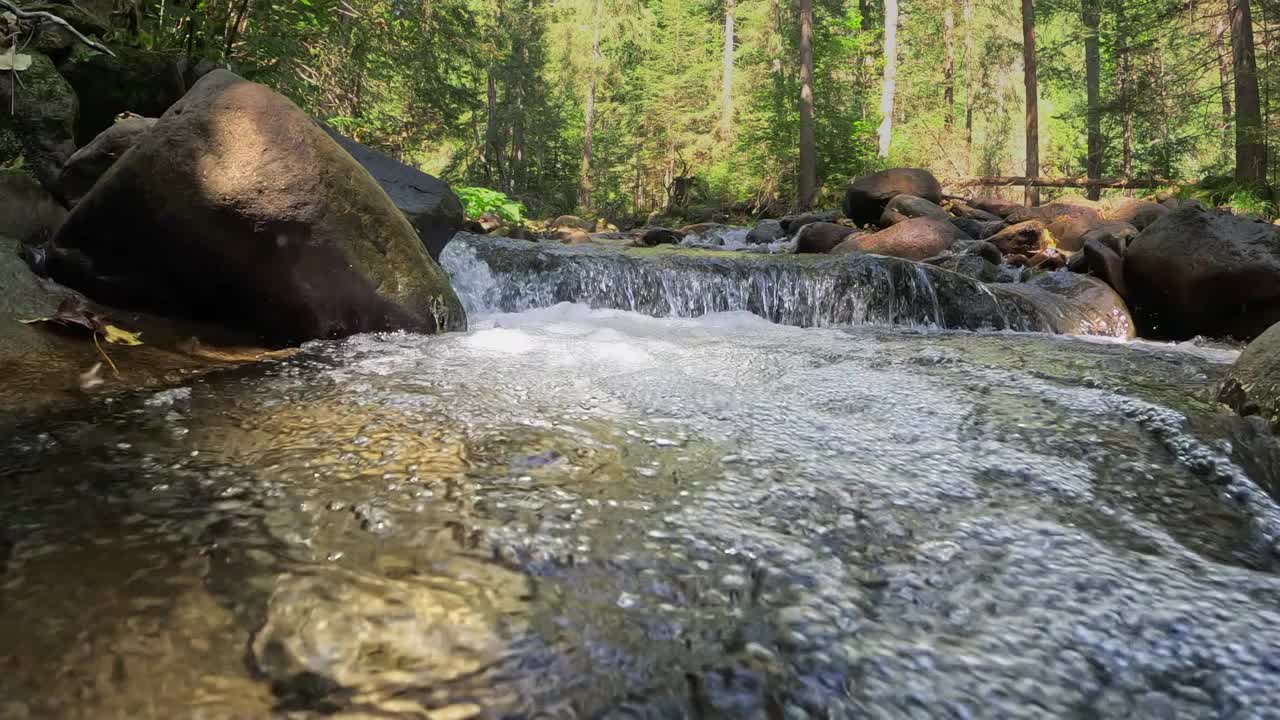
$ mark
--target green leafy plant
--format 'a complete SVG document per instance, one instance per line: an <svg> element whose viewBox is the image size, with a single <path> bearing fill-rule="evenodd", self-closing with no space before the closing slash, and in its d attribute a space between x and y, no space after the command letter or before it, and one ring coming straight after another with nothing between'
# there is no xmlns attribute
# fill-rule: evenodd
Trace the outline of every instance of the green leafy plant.
<svg viewBox="0 0 1280 720"><path fill-rule="evenodd" d="M522 203L512 199L502 192L480 187L461 187L454 190L461 200L468 218L477 219L488 212L506 222L516 224L522 223L525 209Z"/></svg>

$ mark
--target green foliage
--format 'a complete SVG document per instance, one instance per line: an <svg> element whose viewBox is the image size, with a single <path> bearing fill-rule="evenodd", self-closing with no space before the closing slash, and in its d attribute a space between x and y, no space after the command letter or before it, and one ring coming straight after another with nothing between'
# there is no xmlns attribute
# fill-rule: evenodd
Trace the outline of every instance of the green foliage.
<svg viewBox="0 0 1280 720"><path fill-rule="evenodd" d="M518 224L523 222L524 207L520 202L513 200L501 192L480 187L459 187L454 190L462 202L467 218L476 219L489 212L507 223Z"/></svg>

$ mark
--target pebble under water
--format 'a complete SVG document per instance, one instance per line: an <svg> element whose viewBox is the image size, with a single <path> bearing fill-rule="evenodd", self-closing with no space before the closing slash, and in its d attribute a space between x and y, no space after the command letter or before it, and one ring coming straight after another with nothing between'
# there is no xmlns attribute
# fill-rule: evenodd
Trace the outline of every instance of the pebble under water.
<svg viewBox="0 0 1280 720"><path fill-rule="evenodd" d="M1209 401L1232 355L1210 350L997 333L949 333L879 327L798 329L736 312L683 320L567 305L475 319L472 331L436 337L390 334L313 344L289 361L207 376L186 387L90 400L79 410L22 422L0 442L0 718L340 717L507 718L1280 717L1280 515L1235 431L1240 423Z"/></svg>

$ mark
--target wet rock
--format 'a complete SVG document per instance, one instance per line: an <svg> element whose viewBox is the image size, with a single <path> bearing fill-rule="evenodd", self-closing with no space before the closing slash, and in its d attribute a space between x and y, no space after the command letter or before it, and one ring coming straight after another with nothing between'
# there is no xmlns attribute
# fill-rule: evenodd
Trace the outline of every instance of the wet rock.
<svg viewBox="0 0 1280 720"><path fill-rule="evenodd" d="M102 132L89 143L75 152L67 161L60 173L57 185L59 193L68 206L74 206L122 155L142 138L155 123L156 119L137 116L129 116L118 121Z"/></svg>
<svg viewBox="0 0 1280 720"><path fill-rule="evenodd" d="M853 228L828 222L814 222L801 227L795 237L797 253L826 253L831 251L852 234L856 232Z"/></svg>
<svg viewBox="0 0 1280 720"><path fill-rule="evenodd" d="M361 166L285 97L220 69L204 77L80 202L54 238L47 263L51 276L102 301L151 307L167 313L253 331L264 341L278 345L369 331L401 329L434 332L464 327L465 317L444 273L431 261L409 223Z"/></svg>
<svg viewBox="0 0 1280 720"><path fill-rule="evenodd" d="M1105 282L1124 298L1128 295L1125 284L1123 258L1112 247L1097 240L1088 240L1082 253L1088 269L1092 274Z"/></svg>
<svg viewBox="0 0 1280 720"><path fill-rule="evenodd" d="M1108 222L1086 233L1082 238L1082 248L1092 241L1101 243L1112 249L1116 253L1123 256L1130 241L1137 235L1138 231L1134 226L1124 222Z"/></svg>
<svg viewBox="0 0 1280 720"><path fill-rule="evenodd" d="M1280 434L1280 324L1279 322L1253 340L1240 355L1221 387L1218 398L1242 416L1259 416L1269 425L1274 433Z"/></svg>
<svg viewBox="0 0 1280 720"><path fill-rule="evenodd" d="M923 169L897 168L883 171L851 180L846 190L843 208L845 216L859 226L877 223L890 200L900 194L913 195L939 205L942 201L942 188L932 174Z"/></svg>
<svg viewBox="0 0 1280 720"><path fill-rule="evenodd" d="M66 219L67 212L34 178L20 171L0 171L0 231L25 245L41 243L49 240Z"/></svg>
<svg viewBox="0 0 1280 720"><path fill-rule="evenodd" d="M639 239L639 243L644 246L649 247L666 244L679 244L684 235L680 232L672 229L658 227L646 229Z"/></svg>
<svg viewBox="0 0 1280 720"><path fill-rule="evenodd" d="M1145 200L1129 199L1105 211L1102 216L1107 220L1129 224L1140 231L1152 224L1171 211L1170 208L1155 202Z"/></svg>
<svg viewBox="0 0 1280 720"><path fill-rule="evenodd" d="M962 232L975 239L987 239L1009 226L1003 220L987 221L974 220L969 218L951 218L950 222Z"/></svg>
<svg viewBox="0 0 1280 720"><path fill-rule="evenodd" d="M951 215L939 205L929 200L911 195L901 194L892 198L886 206L886 213L897 213L908 218L929 217L943 221L951 220Z"/></svg>
<svg viewBox="0 0 1280 720"><path fill-rule="evenodd" d="M115 57L102 54L75 56L59 68L79 99L79 114L75 124L75 137L78 144L87 144L100 133L112 126L117 116L127 112L147 117L159 117L184 94L186 87L178 67L179 56L167 53L115 46Z"/></svg>
<svg viewBox="0 0 1280 720"><path fill-rule="evenodd" d="M880 228L887 228L910 219L908 216L894 210L886 209L881 215L879 222L877 223Z"/></svg>
<svg viewBox="0 0 1280 720"><path fill-rule="evenodd" d="M1031 301L1044 322L1053 327L1055 332L1073 335L1098 335L1130 339L1135 336L1134 324L1124 300L1110 287L1100 280L1084 275L1063 271L1038 273L1026 282L991 286L1001 292L1018 294Z"/></svg>
<svg viewBox="0 0 1280 720"><path fill-rule="evenodd" d="M1138 235L1130 244L1125 255L1124 276L1135 315L1143 335L1182 340L1199 335L1253 339L1280 319L1280 228L1229 214L1184 207L1164 216Z"/></svg>
<svg viewBox="0 0 1280 720"><path fill-rule="evenodd" d="M971 255L975 255L983 258L994 265L999 265L1002 261L1002 254L997 247L989 242L983 241L973 241L959 240L953 245L953 249L964 254Z"/></svg>
<svg viewBox="0 0 1280 720"><path fill-rule="evenodd" d="M21 165L47 188L55 187L61 167L75 150L74 125L79 105L72 88L57 71L48 56L35 52L26 52L32 59L31 66L20 74L20 86L14 88L15 72L0 72L0 97L4 98L4 107L0 115L0 166L16 166L21 157ZM17 97L12 114L7 102L10 97Z"/></svg>
<svg viewBox="0 0 1280 720"><path fill-rule="evenodd" d="M578 229L587 232L591 232L595 231L595 224L576 216L570 215L563 215L555 218L548 223L548 228L569 228Z"/></svg>
<svg viewBox="0 0 1280 720"><path fill-rule="evenodd" d="M437 260L443 247L463 226L465 219L461 201L446 182L405 164L343 136L331 127L321 124L322 128L374 178L398 209L406 216L433 260Z"/></svg>
<svg viewBox="0 0 1280 720"><path fill-rule="evenodd" d="M1052 245L1052 241L1048 235L1044 224L1038 220L1028 220L1007 227L986 239L1003 253L1030 256Z"/></svg>
<svg viewBox="0 0 1280 720"><path fill-rule="evenodd" d="M855 252L869 253L912 260L922 260L939 255L950 249L954 241L971 239L964 235L950 223L930 218L914 218L875 233L854 235L841 243L831 252L844 254Z"/></svg>
<svg viewBox="0 0 1280 720"><path fill-rule="evenodd" d="M1083 274L1089 272L1089 263L1088 259L1083 252L1072 253L1068 261L1067 269L1072 272Z"/></svg>
<svg viewBox="0 0 1280 720"><path fill-rule="evenodd" d="M1058 247L1063 250L1078 251L1083 245L1083 235L1104 223L1098 211L1090 207L1071 204L1053 203L1031 208L1021 208L1010 213L1006 219L1011 223L1016 224L1032 220L1037 220L1043 223L1055 239Z"/></svg>
<svg viewBox="0 0 1280 720"><path fill-rule="evenodd" d="M982 256L969 254L964 254L933 258L927 261L930 264L975 280L988 283L996 281L998 273L997 266Z"/></svg>
<svg viewBox="0 0 1280 720"><path fill-rule="evenodd" d="M841 218L841 214L838 210L812 212L786 216L779 220L786 235L793 234L805 225L818 222L834 223Z"/></svg>
<svg viewBox="0 0 1280 720"><path fill-rule="evenodd" d="M766 244L778 241L787 236L786 233L780 221L766 219L759 222L747 235L746 242L753 244Z"/></svg>

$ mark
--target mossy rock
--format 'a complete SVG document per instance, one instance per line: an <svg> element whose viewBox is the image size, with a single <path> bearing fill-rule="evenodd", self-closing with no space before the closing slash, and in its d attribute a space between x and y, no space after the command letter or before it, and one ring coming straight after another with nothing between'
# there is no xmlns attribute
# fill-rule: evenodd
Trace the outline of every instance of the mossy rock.
<svg viewBox="0 0 1280 720"><path fill-rule="evenodd" d="M1273 432L1280 434L1280 323L1277 323L1249 344L1240 356L1222 386L1219 399L1243 416L1258 416L1267 422Z"/></svg>
<svg viewBox="0 0 1280 720"><path fill-rule="evenodd" d="M14 89L12 73L0 73L0 97L8 98L14 91L14 113L0 112L0 165L15 166L20 149L23 167L47 187L53 187L63 163L75 150L73 130L78 108L77 96L59 73L51 59L44 54L27 51L32 59L30 67L21 73L20 85Z"/></svg>
<svg viewBox="0 0 1280 720"><path fill-rule="evenodd" d="M75 136L78 145L86 144L111 125L120 113L130 112L146 117L159 117L184 94L186 87L179 69L179 56L167 53L127 48L113 48L115 55L75 53L60 69L80 101L80 113L75 125Z"/></svg>

